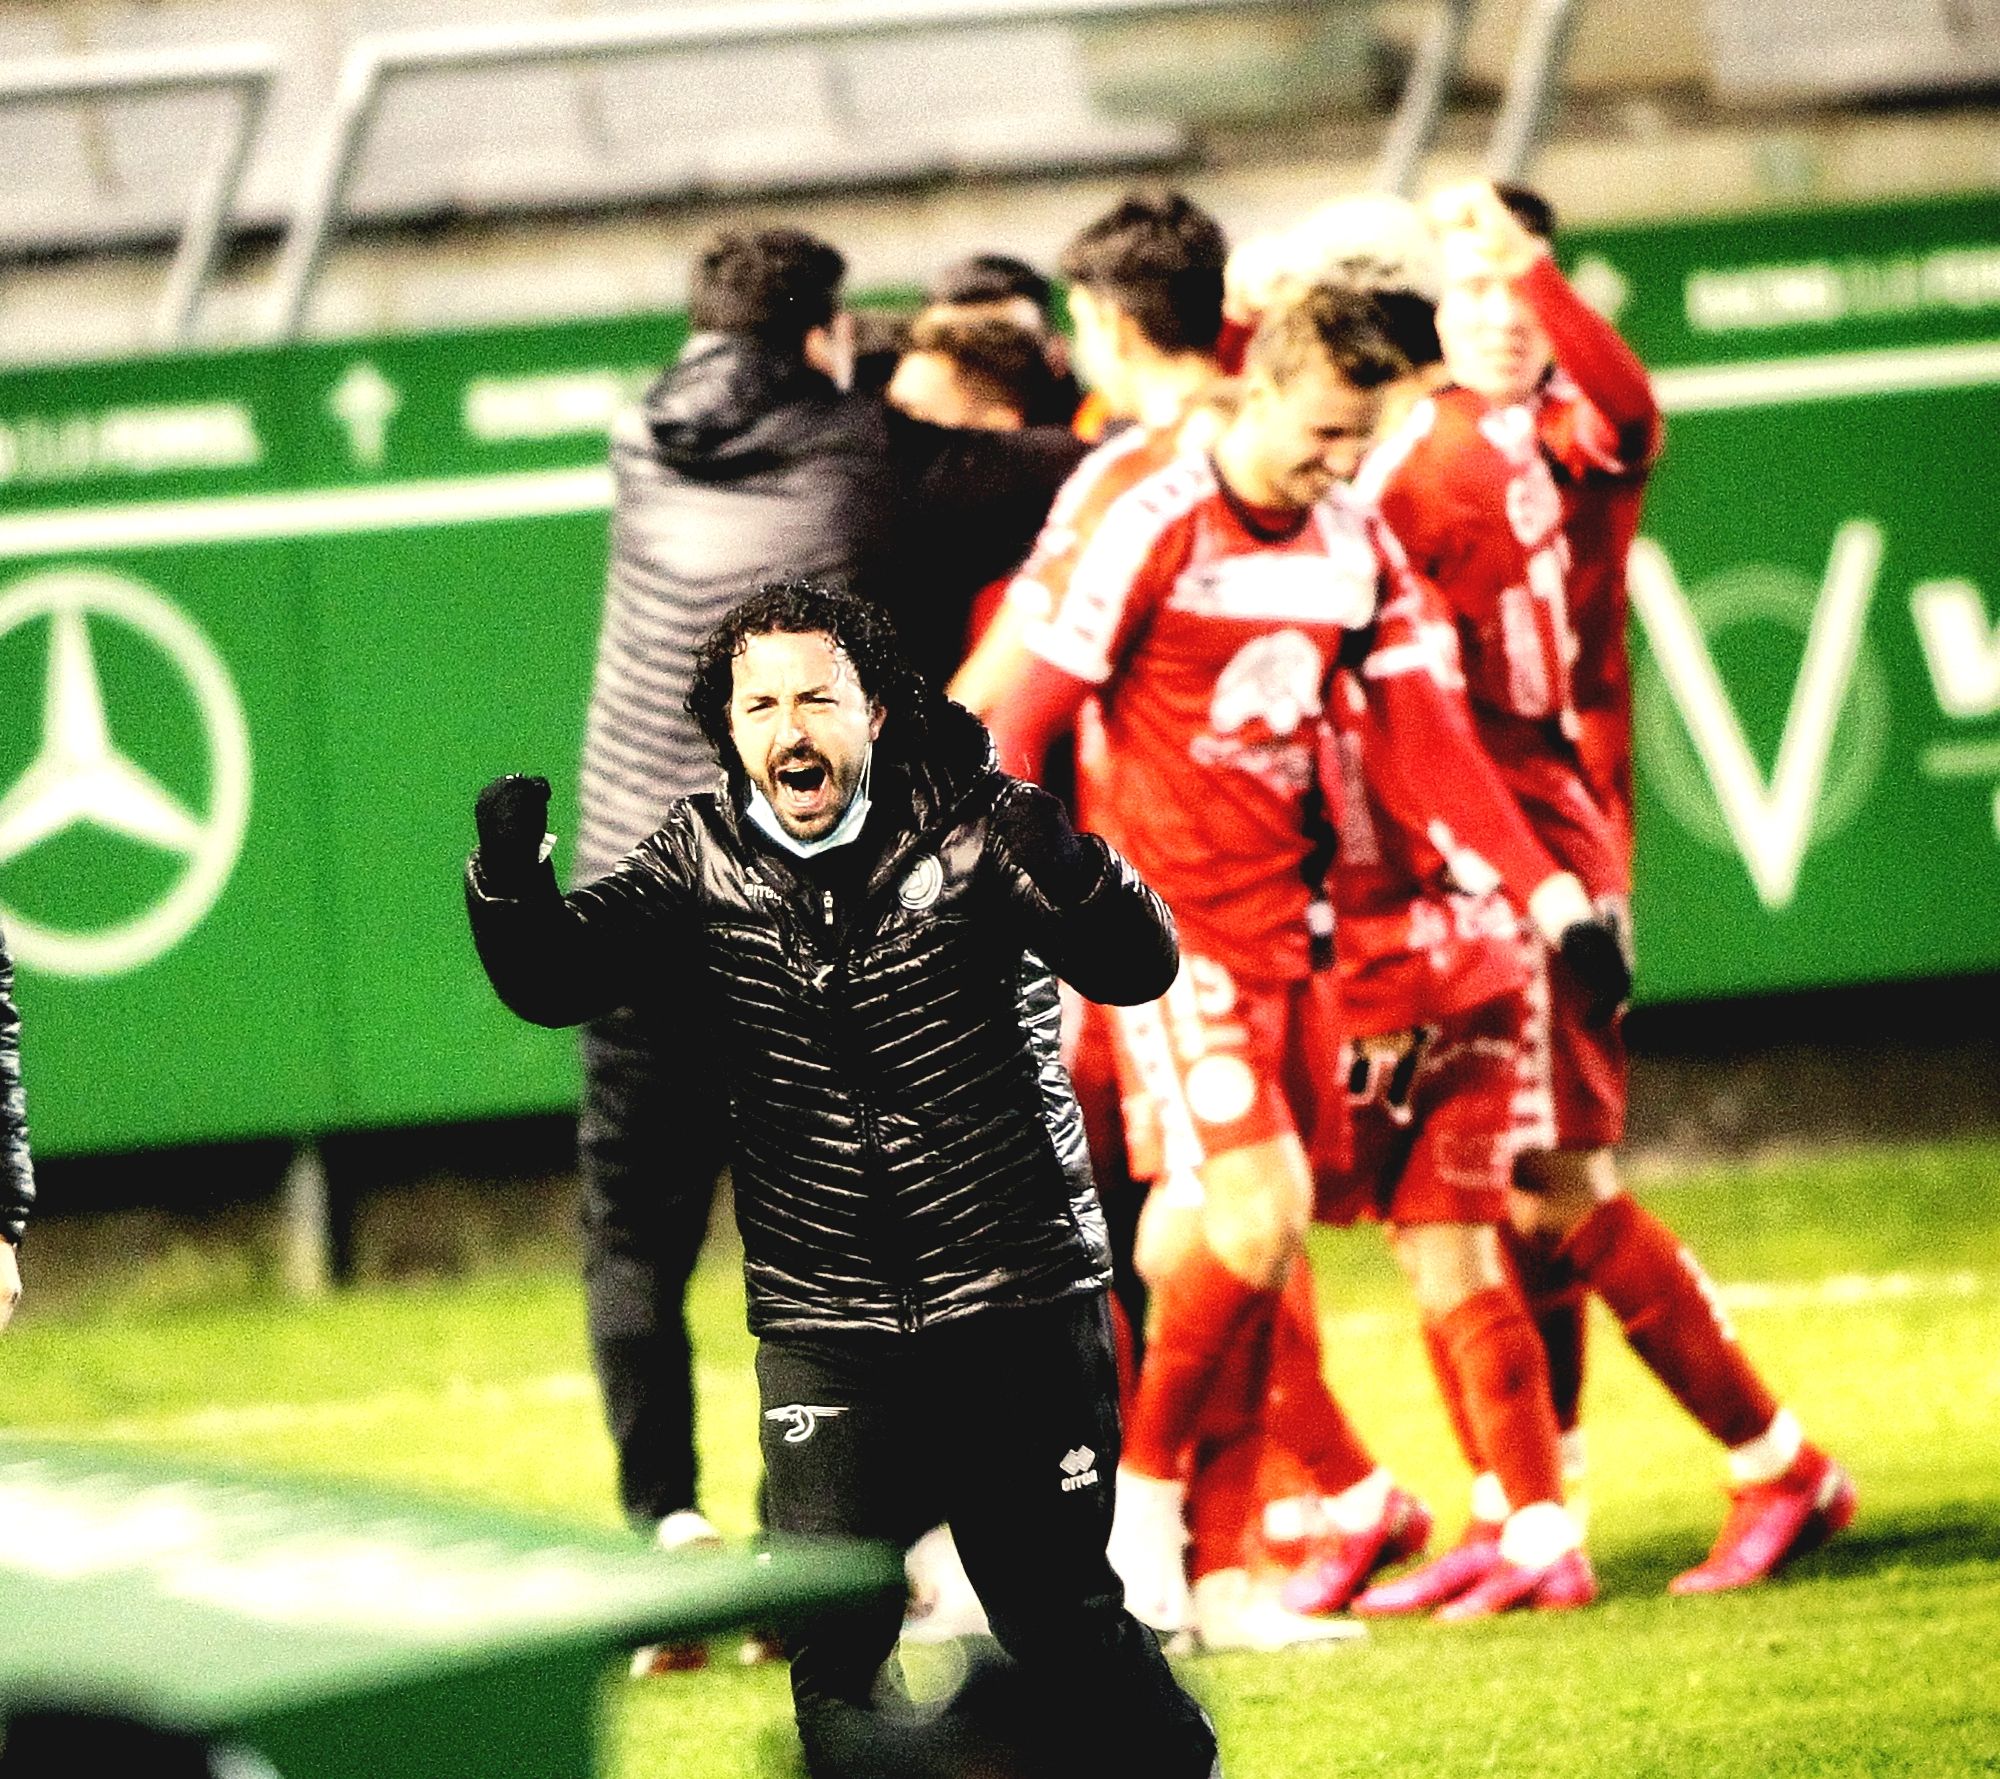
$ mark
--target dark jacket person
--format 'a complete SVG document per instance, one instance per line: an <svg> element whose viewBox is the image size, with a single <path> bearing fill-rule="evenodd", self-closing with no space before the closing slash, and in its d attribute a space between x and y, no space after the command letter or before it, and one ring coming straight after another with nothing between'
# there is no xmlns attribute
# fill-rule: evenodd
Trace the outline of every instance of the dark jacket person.
<svg viewBox="0 0 2000 1779"><path fill-rule="evenodd" d="M1123 1600L1104 1557L1118 1430L1104 1287L1109 1275L1073 1095L1056 1055L1055 972L1092 998L1133 1003L1164 993L1179 964L1166 909L1102 840L1077 834L1053 797L999 773L983 728L911 674L878 607L805 582L770 586L735 610L700 649L689 706L727 769L724 788L675 801L662 826L601 879L563 897L540 853L547 783L503 778L483 791L467 895L480 956L504 1002L538 1024L570 1024L638 996L672 996L687 1046L712 1051L722 1085L758 1361L769 1524L777 1531L910 1540L946 1518L999 1639L1052 1696L1052 1723L1174 1779L1211 1772L1213 1737ZM808 1630L794 1647L793 1689L810 1766L818 1775L882 1772L870 1691L900 1627L901 1601L890 1597Z"/></svg>
<svg viewBox="0 0 2000 1779"><path fill-rule="evenodd" d="M0 1330L6 1327L21 1292L17 1252L35 1196L34 1182L21 1081L20 1056L20 1021L12 996L13 970L4 935L0 932Z"/></svg>

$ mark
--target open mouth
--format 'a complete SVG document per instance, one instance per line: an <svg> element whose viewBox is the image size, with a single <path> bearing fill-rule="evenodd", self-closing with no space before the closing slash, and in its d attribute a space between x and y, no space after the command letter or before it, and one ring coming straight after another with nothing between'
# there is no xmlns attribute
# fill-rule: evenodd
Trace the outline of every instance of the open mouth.
<svg viewBox="0 0 2000 1779"><path fill-rule="evenodd" d="M776 776L780 784L800 798L811 798L825 785L828 775L826 767L820 762L803 762L779 769Z"/></svg>

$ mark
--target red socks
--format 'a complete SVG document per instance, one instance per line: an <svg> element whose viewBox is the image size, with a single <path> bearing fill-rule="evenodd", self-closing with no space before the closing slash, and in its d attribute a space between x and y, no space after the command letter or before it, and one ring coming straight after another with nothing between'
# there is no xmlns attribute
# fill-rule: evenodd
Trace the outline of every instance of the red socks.
<svg viewBox="0 0 2000 1779"><path fill-rule="evenodd" d="M1564 1257L1528 1241L1503 1224L1501 1231L1503 1246L1543 1345L1558 1425L1565 1433L1578 1427L1585 1367L1586 1296L1583 1282Z"/></svg>
<svg viewBox="0 0 2000 1779"><path fill-rule="evenodd" d="M1597 1207L1570 1235L1561 1253L1618 1318L1632 1348L1698 1423L1728 1448L1759 1438L1771 1424L1779 1405L1740 1350L1714 1296L1714 1288L1674 1233L1630 1197L1622 1194Z"/></svg>
<svg viewBox="0 0 2000 1779"><path fill-rule="evenodd" d="M1458 1387L1459 1404L1455 1422L1462 1416L1475 1470L1490 1469L1498 1476L1511 1508L1563 1500L1557 1424L1550 1400L1546 1365L1538 1335L1514 1289L1503 1285L1479 1291L1426 1329L1427 1344L1443 1350Z"/></svg>
<svg viewBox="0 0 2000 1779"><path fill-rule="evenodd" d="M1458 1447L1469 1469L1476 1475L1487 1468L1474 1428L1465 1411L1461 1383L1451 1349L1441 1330L1441 1323L1423 1320L1421 1328L1427 1357Z"/></svg>
<svg viewBox="0 0 2000 1779"><path fill-rule="evenodd" d="M1191 1579L1221 1569L1247 1566L1249 1535L1261 1517L1260 1467L1268 1443L1258 1419L1268 1374L1271 1329L1250 1327L1228 1349L1214 1373L1199 1412L1194 1435L1195 1451L1186 1509L1190 1541L1189 1566Z"/></svg>
<svg viewBox="0 0 2000 1779"><path fill-rule="evenodd" d="M1278 1294L1252 1286L1228 1271L1205 1244L1198 1245L1167 1275L1154 1293L1154 1324L1125 1429L1122 1461L1131 1468L1149 1476L1167 1478L1179 1475L1181 1458L1192 1437L1207 1394L1226 1353L1237 1340L1260 1343L1278 1303Z"/></svg>
<svg viewBox="0 0 2000 1779"><path fill-rule="evenodd" d="M1264 1402L1264 1428L1270 1437L1290 1451L1310 1473L1321 1495L1337 1495L1374 1472L1375 1462L1346 1419L1325 1382L1312 1275L1307 1258L1302 1252L1294 1259L1279 1302L1271 1342L1269 1382Z"/></svg>

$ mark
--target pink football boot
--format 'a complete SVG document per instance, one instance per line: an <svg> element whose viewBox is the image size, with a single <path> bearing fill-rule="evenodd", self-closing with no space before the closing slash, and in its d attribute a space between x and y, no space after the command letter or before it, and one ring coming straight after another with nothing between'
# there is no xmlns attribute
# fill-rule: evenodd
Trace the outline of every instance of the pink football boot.
<svg viewBox="0 0 2000 1779"><path fill-rule="evenodd" d="M1417 1498L1400 1487L1390 1487L1381 1517L1361 1533L1331 1535L1315 1559L1287 1580L1281 1594L1282 1603L1290 1611L1317 1615L1335 1613L1345 1608L1375 1572L1420 1553L1428 1541L1433 1521L1429 1509Z"/></svg>
<svg viewBox="0 0 2000 1779"><path fill-rule="evenodd" d="M1858 1499L1851 1475L1815 1447L1806 1444L1780 1478L1734 1490L1730 1512L1705 1562L1671 1580L1668 1591L1680 1595L1727 1591L1765 1580L1791 1559L1815 1549L1853 1522Z"/></svg>

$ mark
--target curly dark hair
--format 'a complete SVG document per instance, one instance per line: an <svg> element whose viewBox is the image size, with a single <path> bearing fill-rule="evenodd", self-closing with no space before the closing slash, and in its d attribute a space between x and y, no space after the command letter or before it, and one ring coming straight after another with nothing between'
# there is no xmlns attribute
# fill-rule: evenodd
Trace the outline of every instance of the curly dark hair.
<svg viewBox="0 0 2000 1779"><path fill-rule="evenodd" d="M751 636L823 634L853 662L863 693L888 713L882 734L905 759L919 755L929 730L931 705L936 696L906 660L891 619L881 607L830 583L803 578L768 582L734 607L696 648L695 672L684 703L734 785L742 779L742 768L730 738L729 709L733 686L733 660Z"/></svg>

